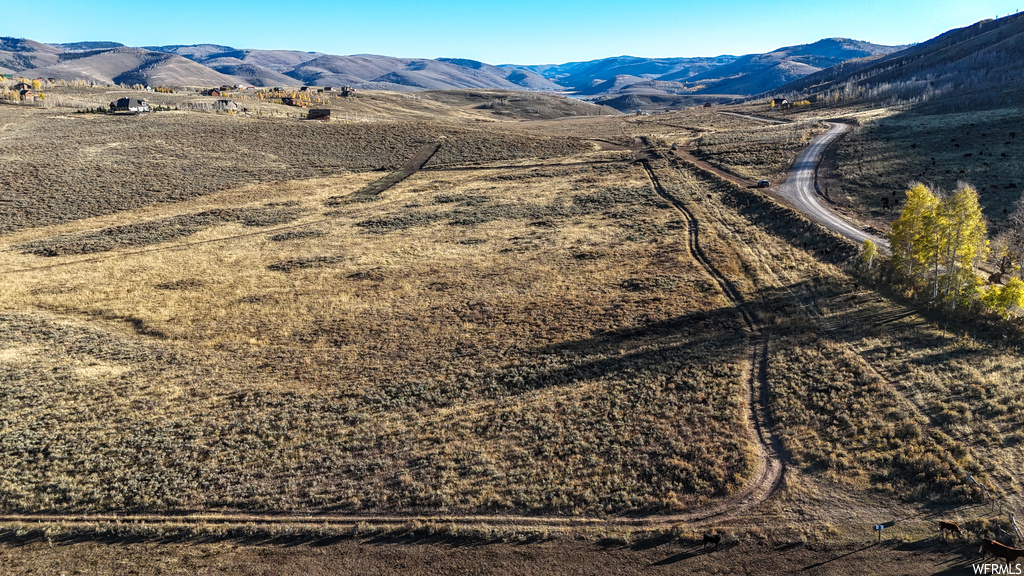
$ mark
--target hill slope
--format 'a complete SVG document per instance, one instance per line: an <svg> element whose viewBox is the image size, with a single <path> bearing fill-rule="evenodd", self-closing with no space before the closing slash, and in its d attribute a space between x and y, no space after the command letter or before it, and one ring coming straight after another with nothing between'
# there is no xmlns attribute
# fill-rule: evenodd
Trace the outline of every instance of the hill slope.
<svg viewBox="0 0 1024 576"><path fill-rule="evenodd" d="M532 66L506 65L496 66L463 58L398 58L367 54L342 56L300 51L239 49L219 44L176 45L129 48L110 42L85 42L51 45L20 39L0 38L0 68L49 77L105 83L136 83L170 85L213 85L242 83L260 86L295 85L351 85L357 88L403 90L486 89L546 91L573 91L585 96L729 94L744 95L767 91L832 65L856 58L887 53L896 48L845 39L829 39L806 45L782 48L766 54L688 58L647 58L624 56L581 62Z"/></svg>
<svg viewBox="0 0 1024 576"><path fill-rule="evenodd" d="M845 101L851 99L863 101L933 101L933 106L960 106L967 102L972 106L1000 106L1020 102L1019 87L1024 76L1024 13L998 19L982 21L968 27L952 30L925 42L882 57L868 60L854 60L808 76L778 88L777 93L826 98L830 101Z"/></svg>
<svg viewBox="0 0 1024 576"><path fill-rule="evenodd" d="M233 84L238 82L237 78L223 74L179 56L137 48L120 47L112 49L59 54L57 63L32 69L32 74L47 77L110 84L188 85L221 84Z"/></svg>
<svg viewBox="0 0 1024 576"><path fill-rule="evenodd" d="M593 93L595 86L608 82L619 76L631 76L643 79L672 79L686 78L732 62L737 58L728 55L706 58L645 58L625 55L603 59L554 65L519 66L515 65L504 65L503 67L523 69L537 73L565 88Z"/></svg>
<svg viewBox="0 0 1024 576"><path fill-rule="evenodd" d="M900 47L884 46L843 38L829 38L810 44L780 48L768 53L743 56L733 62L686 79L688 83L703 83L707 86L699 91L706 93L757 94L849 60L880 55L896 51ZM677 80L676 74L660 78L664 80Z"/></svg>

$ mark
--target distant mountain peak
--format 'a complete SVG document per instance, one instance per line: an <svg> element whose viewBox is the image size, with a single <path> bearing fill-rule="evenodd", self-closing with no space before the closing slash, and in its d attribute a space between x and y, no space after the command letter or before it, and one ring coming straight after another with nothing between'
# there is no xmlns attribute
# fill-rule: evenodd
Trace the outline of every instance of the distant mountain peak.
<svg viewBox="0 0 1024 576"><path fill-rule="evenodd" d="M468 58L397 58L368 54L340 56L304 51L244 49L213 43L131 47L114 42L95 41L48 45L27 39L0 39L0 67L13 70L38 70L48 76L111 83L127 82L160 85L248 84L260 86L304 85L351 85L358 88L415 89L493 89L547 91L576 91L579 95L723 93L741 95L767 90L845 60L888 51L892 49L846 38L828 38L809 45L783 47L769 53L740 56L649 58L626 54L592 61L536 66L510 65L495 66Z"/></svg>

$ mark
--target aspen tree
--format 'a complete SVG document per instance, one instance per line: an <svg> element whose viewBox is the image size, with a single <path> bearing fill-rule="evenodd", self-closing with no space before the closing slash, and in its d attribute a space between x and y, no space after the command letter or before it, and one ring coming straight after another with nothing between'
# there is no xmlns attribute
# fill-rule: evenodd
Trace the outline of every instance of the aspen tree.
<svg viewBox="0 0 1024 576"><path fill-rule="evenodd" d="M988 250L987 227L981 209L977 191L971 186L961 182L956 192L941 202L936 220L940 263L943 269L942 296L949 301L953 310L959 304L969 304L976 295L979 283L975 271L975 264L986 255Z"/></svg>
<svg viewBox="0 0 1024 576"><path fill-rule="evenodd" d="M899 217L893 224L889 239L892 252L893 265L897 271L913 284L923 284L925 280L925 267L933 260L925 248L926 242L924 238L928 230L928 221L937 209L939 201L927 186L918 182L906 191L906 201Z"/></svg>

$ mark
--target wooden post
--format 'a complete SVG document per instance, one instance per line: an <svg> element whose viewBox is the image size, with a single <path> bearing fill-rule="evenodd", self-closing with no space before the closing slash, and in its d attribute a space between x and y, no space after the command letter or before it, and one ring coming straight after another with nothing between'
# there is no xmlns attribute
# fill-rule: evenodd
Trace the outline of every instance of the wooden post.
<svg viewBox="0 0 1024 576"><path fill-rule="evenodd" d="M1024 542L1024 534L1023 536L1021 530L1016 522L1014 514L1010 512L1009 516L1010 522L1013 527L1015 532L1017 536L1018 542Z"/></svg>
<svg viewBox="0 0 1024 576"><path fill-rule="evenodd" d="M982 493L983 502L988 501L988 495L987 490L984 485L980 483L969 474L967 474L966 477L970 482L977 486L981 489Z"/></svg>

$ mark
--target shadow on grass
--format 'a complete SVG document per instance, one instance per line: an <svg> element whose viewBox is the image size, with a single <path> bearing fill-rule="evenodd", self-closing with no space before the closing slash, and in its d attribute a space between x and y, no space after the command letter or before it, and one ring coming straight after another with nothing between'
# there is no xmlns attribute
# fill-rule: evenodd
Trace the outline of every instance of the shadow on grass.
<svg viewBox="0 0 1024 576"><path fill-rule="evenodd" d="M833 558L803 567L801 571L809 570L820 567L853 555L860 552L874 548L878 544L871 544L869 545L846 553Z"/></svg>
<svg viewBox="0 0 1024 576"><path fill-rule="evenodd" d="M674 564L680 562L705 554L712 554L718 550L716 548L708 549L696 544L694 544L689 548L671 556L665 558L651 564L654 566L664 566Z"/></svg>
<svg viewBox="0 0 1024 576"><path fill-rule="evenodd" d="M23 546L39 543L45 543L54 546L94 543L110 545L161 544L201 544L230 543L249 546L291 547L296 546L327 547L354 540L366 545L437 545L451 547L468 547L498 544L527 545L542 543L553 538L543 533L521 535L515 539L504 538L490 534L469 533L461 534L421 532L407 529L384 530L374 533L357 532L325 534L317 530L290 530L284 534L251 527L232 528L210 533L198 532L189 528L160 528L154 526L140 529L129 527L122 530L85 528L61 534L47 535L46 530L42 528L0 531L0 545Z"/></svg>

